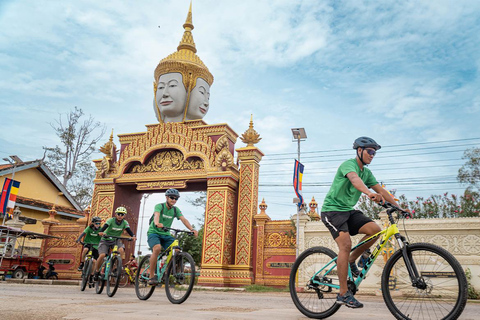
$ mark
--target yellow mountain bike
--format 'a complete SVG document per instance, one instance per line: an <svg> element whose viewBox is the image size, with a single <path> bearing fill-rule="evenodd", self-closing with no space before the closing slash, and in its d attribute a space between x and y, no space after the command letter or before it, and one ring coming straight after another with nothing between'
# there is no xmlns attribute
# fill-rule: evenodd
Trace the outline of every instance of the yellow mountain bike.
<svg viewBox="0 0 480 320"><path fill-rule="evenodd" d="M398 249L390 258L385 265L381 280L381 288L384 300L391 313L398 319L457 319L464 310L467 299L467 279L461 266L454 256L444 249L429 243L418 243L410 244L405 237L400 234L393 213L397 212L399 216L405 218L409 213L389 203L385 204L390 225L385 229L356 245L352 250L373 239L381 240L368 258L358 277L354 279L349 266L348 275L348 289L355 294L370 268L392 235L398 245ZM337 254L327 247L314 247L304 251L296 260L292 268L289 281L290 294L294 303L301 313L311 318L322 319L333 315L341 306L335 302L340 287L336 267Z"/></svg>
<svg viewBox="0 0 480 320"><path fill-rule="evenodd" d="M149 285L148 281L152 274L156 274L159 284L164 283L167 297L171 303L180 304L184 302L189 296L193 288L196 274L194 260L190 254L182 251L177 238L177 234L182 232L190 235L194 235L192 231L181 230L164 227L163 230L169 230L174 232L174 242L165 250L157 258L156 270L151 270L150 265L150 254L143 257L137 270L135 282L135 288L137 297L141 300L146 300L150 298L154 291L156 286ZM162 266L161 262L163 257L167 257L166 261Z"/></svg>

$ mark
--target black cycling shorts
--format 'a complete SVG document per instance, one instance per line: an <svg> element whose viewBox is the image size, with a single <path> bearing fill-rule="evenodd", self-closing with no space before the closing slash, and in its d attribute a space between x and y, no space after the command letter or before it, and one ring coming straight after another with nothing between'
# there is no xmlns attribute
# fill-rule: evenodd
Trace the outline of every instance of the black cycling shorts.
<svg viewBox="0 0 480 320"><path fill-rule="evenodd" d="M95 260L97 260L99 256L99 254L98 250L92 247L92 255ZM88 245L84 245L84 249L85 248L89 249L89 246Z"/></svg>
<svg viewBox="0 0 480 320"><path fill-rule="evenodd" d="M374 221L366 216L359 210L352 210L343 212L337 211L321 212L321 220L330 231L334 239L338 237L340 231L348 232L351 236L357 235L361 227L366 224Z"/></svg>

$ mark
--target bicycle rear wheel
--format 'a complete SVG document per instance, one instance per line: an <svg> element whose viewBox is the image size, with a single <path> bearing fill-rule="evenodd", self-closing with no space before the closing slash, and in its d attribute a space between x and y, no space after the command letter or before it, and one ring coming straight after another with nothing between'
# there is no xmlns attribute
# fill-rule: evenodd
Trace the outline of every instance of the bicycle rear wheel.
<svg viewBox="0 0 480 320"><path fill-rule="evenodd" d="M84 291L89 281L90 273L91 275L92 263L92 259L87 258L84 264L84 266L82 270L82 276L81 287L81 291Z"/></svg>
<svg viewBox="0 0 480 320"><path fill-rule="evenodd" d="M401 250L394 253L387 263L383 271L381 284L384 301L391 312L398 319L457 319L464 309L467 299L467 280L460 264L448 251L435 245L427 243L409 244L406 249L410 260L418 272L420 282L418 286L413 286Z"/></svg>
<svg viewBox="0 0 480 320"><path fill-rule="evenodd" d="M167 297L171 303L177 304L181 304L188 298L192 291L195 280L195 266L194 261L190 254L186 252L180 252L174 256L167 268L166 275L165 288ZM173 269L175 264L175 270Z"/></svg>
<svg viewBox="0 0 480 320"><path fill-rule="evenodd" d="M141 300L145 300L149 299L155 290L155 286L147 285L150 278L155 272L150 270L150 262L149 260L152 255L148 254L141 261L136 273L135 282L135 290L137 297Z"/></svg>
<svg viewBox="0 0 480 320"><path fill-rule="evenodd" d="M129 281L129 276L126 271L127 270L123 270L121 273L120 279L119 282L119 286L123 288L124 287L126 287Z"/></svg>
<svg viewBox="0 0 480 320"><path fill-rule="evenodd" d="M122 260L120 256L113 256L111 264L109 274L107 280L107 295L112 298L115 294L118 288L122 271Z"/></svg>
<svg viewBox="0 0 480 320"><path fill-rule="evenodd" d="M325 283L339 285L339 281L337 273L336 264L332 264L316 276L315 274L330 261L336 257L336 254L330 249L323 247L312 247L299 255L292 268L289 281L289 287L291 296L294 303L298 310L308 317L318 319L322 319L333 315L341 306L335 302L339 290L325 285L320 285L313 283L312 278L315 276L315 280Z"/></svg>

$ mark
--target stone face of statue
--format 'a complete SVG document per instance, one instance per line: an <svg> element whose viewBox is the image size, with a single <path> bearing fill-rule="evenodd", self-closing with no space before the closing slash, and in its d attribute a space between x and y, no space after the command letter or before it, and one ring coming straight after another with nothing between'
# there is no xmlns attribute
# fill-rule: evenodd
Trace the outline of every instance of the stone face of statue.
<svg viewBox="0 0 480 320"><path fill-rule="evenodd" d="M205 116L209 109L210 85L203 79L198 77L195 88L192 90L185 120L194 120L201 119Z"/></svg>
<svg viewBox="0 0 480 320"><path fill-rule="evenodd" d="M186 101L187 93L182 80L182 74L178 73L169 73L160 76L158 80L156 96L156 102L160 111L161 116L164 122L179 122L183 121L184 110Z"/></svg>

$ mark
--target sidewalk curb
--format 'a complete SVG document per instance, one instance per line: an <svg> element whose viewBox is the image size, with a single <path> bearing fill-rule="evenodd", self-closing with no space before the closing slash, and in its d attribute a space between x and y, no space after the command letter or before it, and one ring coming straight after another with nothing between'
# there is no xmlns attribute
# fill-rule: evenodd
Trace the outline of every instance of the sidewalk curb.
<svg viewBox="0 0 480 320"><path fill-rule="evenodd" d="M18 279L8 278L4 281L10 283L24 284L28 284L55 285L68 285L77 286L81 283L80 282L79 280L59 280L39 279Z"/></svg>

